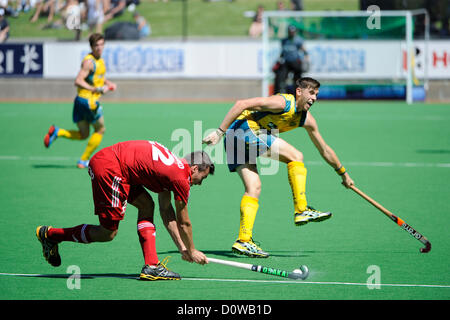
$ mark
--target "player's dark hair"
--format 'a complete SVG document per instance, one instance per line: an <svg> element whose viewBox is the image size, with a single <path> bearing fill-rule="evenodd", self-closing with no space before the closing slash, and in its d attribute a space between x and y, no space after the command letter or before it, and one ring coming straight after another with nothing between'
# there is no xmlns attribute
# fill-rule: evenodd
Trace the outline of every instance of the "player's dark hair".
<svg viewBox="0 0 450 320"><path fill-rule="evenodd" d="M104 36L102 34L98 33L94 33L89 37L89 41L91 48L98 42L96 41L103 40L104 40Z"/></svg>
<svg viewBox="0 0 450 320"><path fill-rule="evenodd" d="M205 171L209 166L210 172L209 170L209 174L213 175L215 170L215 166L214 164L207 153L203 151L196 151L188 154L184 157L184 158L190 166L195 165L199 166L198 167L199 171Z"/></svg>
<svg viewBox="0 0 450 320"><path fill-rule="evenodd" d="M320 82L312 78L308 77L302 77L296 81L296 86L301 88L302 89L310 88L314 89L318 89L320 86Z"/></svg>

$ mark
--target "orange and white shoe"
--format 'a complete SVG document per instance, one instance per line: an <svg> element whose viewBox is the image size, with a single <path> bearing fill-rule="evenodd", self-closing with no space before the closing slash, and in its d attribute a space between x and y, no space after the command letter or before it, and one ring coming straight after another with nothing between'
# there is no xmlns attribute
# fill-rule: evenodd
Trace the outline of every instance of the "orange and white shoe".
<svg viewBox="0 0 450 320"><path fill-rule="evenodd" d="M87 168L89 165L89 160L80 160L82 159L78 160L77 165L78 168L83 169Z"/></svg>
<svg viewBox="0 0 450 320"><path fill-rule="evenodd" d="M58 135L57 136L59 129L60 128L53 125L49 128L48 132L44 138L44 144L46 148L49 148L52 143L57 139Z"/></svg>

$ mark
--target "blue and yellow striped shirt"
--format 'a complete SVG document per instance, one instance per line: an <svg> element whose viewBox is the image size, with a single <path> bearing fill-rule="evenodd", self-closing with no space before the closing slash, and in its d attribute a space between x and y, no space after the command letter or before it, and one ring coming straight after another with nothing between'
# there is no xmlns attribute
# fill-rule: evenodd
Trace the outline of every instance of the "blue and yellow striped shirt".
<svg viewBox="0 0 450 320"><path fill-rule="evenodd" d="M236 124L238 123L242 124L242 120L246 120L248 127L254 131L261 129L265 129L269 131L276 129L281 133L303 126L307 116L307 111L298 112L296 106L295 96L290 94L280 94L285 100L285 107L283 111L278 113L245 110L245 111L240 114L236 120ZM232 124L231 128L236 129Z"/></svg>
<svg viewBox="0 0 450 320"><path fill-rule="evenodd" d="M102 58L96 59L92 54L88 54L83 59L82 63L87 60L92 60L94 68L85 79L86 82L95 87L100 87L104 86L106 69L104 61ZM96 101L101 97L102 93L94 93L89 90L79 87L78 86L77 95L88 100L89 100L89 104L92 110L96 108Z"/></svg>

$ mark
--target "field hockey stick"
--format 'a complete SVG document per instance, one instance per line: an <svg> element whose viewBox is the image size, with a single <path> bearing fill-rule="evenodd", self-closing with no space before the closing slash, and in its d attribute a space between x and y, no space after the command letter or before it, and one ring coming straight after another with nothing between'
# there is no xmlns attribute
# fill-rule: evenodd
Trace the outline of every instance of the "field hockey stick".
<svg viewBox="0 0 450 320"><path fill-rule="evenodd" d="M207 257L208 261L213 263L225 265L233 267L245 269L266 274L271 275L297 280L299 279L304 280L308 277L309 273L307 266L303 265L296 269L292 271L287 271L279 269L267 267L259 265L255 265L226 260L217 259Z"/></svg>
<svg viewBox="0 0 450 320"><path fill-rule="evenodd" d="M425 246L424 248L420 248L420 253L428 253L431 249L431 244L429 240L424 236L418 232L412 227L403 220L392 213L367 195L356 187L351 185L350 188L363 198L366 200L379 210L386 215L399 226L406 231L416 239L423 243Z"/></svg>

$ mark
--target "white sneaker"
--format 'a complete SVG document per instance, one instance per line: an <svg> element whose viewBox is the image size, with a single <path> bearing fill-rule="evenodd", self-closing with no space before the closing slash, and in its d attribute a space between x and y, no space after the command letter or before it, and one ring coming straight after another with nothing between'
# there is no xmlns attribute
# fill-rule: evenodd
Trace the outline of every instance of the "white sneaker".
<svg viewBox="0 0 450 320"><path fill-rule="evenodd" d="M323 221L328 219L332 216L332 212L321 212L309 206L308 206L305 211L304 211L300 213L295 213L294 220L294 222L296 226L300 226L305 224L309 222L318 222Z"/></svg>

